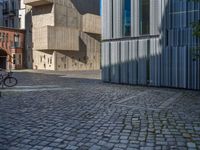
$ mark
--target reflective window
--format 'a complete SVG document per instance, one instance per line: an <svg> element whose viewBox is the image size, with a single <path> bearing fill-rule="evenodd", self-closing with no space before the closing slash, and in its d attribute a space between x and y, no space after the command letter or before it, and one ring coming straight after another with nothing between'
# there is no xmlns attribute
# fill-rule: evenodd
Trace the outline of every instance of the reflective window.
<svg viewBox="0 0 200 150"><path fill-rule="evenodd" d="M150 33L150 0L140 0L140 35L145 35Z"/></svg>
<svg viewBox="0 0 200 150"><path fill-rule="evenodd" d="M123 15L123 36L130 36L131 34L131 0L124 0L124 4Z"/></svg>

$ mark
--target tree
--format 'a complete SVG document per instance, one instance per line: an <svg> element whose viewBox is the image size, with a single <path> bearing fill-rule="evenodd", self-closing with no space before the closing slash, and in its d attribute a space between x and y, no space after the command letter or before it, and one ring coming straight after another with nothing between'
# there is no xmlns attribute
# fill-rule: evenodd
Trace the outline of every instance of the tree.
<svg viewBox="0 0 200 150"><path fill-rule="evenodd" d="M198 38L200 38L200 20L197 21L193 23L192 22L193 31L193 35L197 37ZM196 46L198 47L193 48L194 60L200 60L200 46ZM190 2L195 2L200 3L200 0L187 0Z"/></svg>

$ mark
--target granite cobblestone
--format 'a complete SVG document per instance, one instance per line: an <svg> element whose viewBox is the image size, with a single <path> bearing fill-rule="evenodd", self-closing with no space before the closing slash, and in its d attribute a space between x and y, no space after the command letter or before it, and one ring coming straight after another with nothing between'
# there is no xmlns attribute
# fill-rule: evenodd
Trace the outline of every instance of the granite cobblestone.
<svg viewBox="0 0 200 150"><path fill-rule="evenodd" d="M4 89L0 101L0 150L23 150L27 149L34 150L40 149L49 150L63 149L98 150L108 149L119 150L131 150L138 149L143 150L186 149L200 149L200 92L196 91L190 91L175 89L164 89L160 88L118 85L103 83L97 79L90 79L80 78L65 77L61 77L57 74L29 73L21 72L15 74L19 81L19 85L12 89ZM29 92L24 90L29 88ZM177 97L178 93L182 96ZM42 92L39 88L43 88Z"/></svg>

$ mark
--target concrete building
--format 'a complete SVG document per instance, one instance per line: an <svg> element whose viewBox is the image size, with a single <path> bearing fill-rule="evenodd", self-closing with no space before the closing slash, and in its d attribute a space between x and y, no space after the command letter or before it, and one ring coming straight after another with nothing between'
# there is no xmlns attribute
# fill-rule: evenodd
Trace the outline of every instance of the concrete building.
<svg viewBox="0 0 200 150"><path fill-rule="evenodd" d="M25 18L25 21L23 21L25 24L24 23L26 31L25 38L26 39L25 42L24 60L24 66L29 69L32 69L33 67L33 61L32 42L33 44L32 39L32 7L27 5L25 7L25 16L22 18Z"/></svg>
<svg viewBox="0 0 200 150"><path fill-rule="evenodd" d="M60 70L95 70L100 68L100 39L101 29L100 8L100 0L34 0L25 0L26 5L32 6L32 17L33 51L33 69Z"/></svg>
<svg viewBox="0 0 200 150"><path fill-rule="evenodd" d="M193 61L192 49L200 44L200 40L193 36L192 33L191 23L200 19L200 4L193 1L188 2L187 0L109 0L103 0L102 5L103 21L102 26L102 66L103 68L102 73L103 81L108 82L125 84L159 86L192 89L200 90L200 60Z"/></svg>
<svg viewBox="0 0 200 150"><path fill-rule="evenodd" d="M24 4L24 0L19 0L19 29L24 29L26 31L25 34L25 46L24 53L23 57L24 55L23 61L24 59L24 64L23 64L25 68L30 69L32 69L33 56L32 55L32 7Z"/></svg>
<svg viewBox="0 0 200 150"><path fill-rule="evenodd" d="M23 30L22 30L11 28L0 27L0 68L9 69L22 69L23 67L23 60L24 42L25 38L24 40L25 31Z"/></svg>

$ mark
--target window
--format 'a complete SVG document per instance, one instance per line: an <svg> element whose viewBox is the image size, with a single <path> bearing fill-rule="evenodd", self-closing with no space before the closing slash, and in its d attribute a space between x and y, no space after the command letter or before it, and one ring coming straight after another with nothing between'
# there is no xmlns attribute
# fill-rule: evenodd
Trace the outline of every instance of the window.
<svg viewBox="0 0 200 150"><path fill-rule="evenodd" d="M6 41L6 50L8 47L8 32L6 35L5 43Z"/></svg>
<svg viewBox="0 0 200 150"><path fill-rule="evenodd" d="M19 28L22 28L21 22L21 18L19 18Z"/></svg>
<svg viewBox="0 0 200 150"><path fill-rule="evenodd" d="M8 41L8 32L6 35L6 39L5 39L7 43Z"/></svg>
<svg viewBox="0 0 200 150"><path fill-rule="evenodd" d="M4 9L7 10L8 8L8 2L5 2L4 5Z"/></svg>
<svg viewBox="0 0 200 150"><path fill-rule="evenodd" d="M15 4L13 0L12 3L12 10L10 11L14 11L15 9Z"/></svg>
<svg viewBox="0 0 200 150"><path fill-rule="evenodd" d="M52 56L50 59L50 64L52 64Z"/></svg>
<svg viewBox="0 0 200 150"><path fill-rule="evenodd" d="M16 64L16 56L17 55L13 54L13 64Z"/></svg>
<svg viewBox="0 0 200 150"><path fill-rule="evenodd" d="M165 40L166 38L165 45L168 46L169 42L168 43L169 36L169 32L170 31L166 30L166 36Z"/></svg>
<svg viewBox="0 0 200 150"><path fill-rule="evenodd" d="M20 9L21 7L21 0L18 0L18 3Z"/></svg>
<svg viewBox="0 0 200 150"><path fill-rule="evenodd" d="M123 16L123 36L130 36L131 34L131 0L124 0Z"/></svg>
<svg viewBox="0 0 200 150"><path fill-rule="evenodd" d="M4 24L5 22L5 27L8 27L8 20L5 20Z"/></svg>
<svg viewBox="0 0 200 150"><path fill-rule="evenodd" d="M140 35L145 35L150 33L150 0L140 0Z"/></svg>
<svg viewBox="0 0 200 150"><path fill-rule="evenodd" d="M2 36L2 42L5 42L5 33L3 33Z"/></svg>
<svg viewBox="0 0 200 150"><path fill-rule="evenodd" d="M11 19L11 27L14 28L15 24L15 23L14 19Z"/></svg>
<svg viewBox="0 0 200 150"><path fill-rule="evenodd" d="M42 62L43 57L41 55L40 58L40 62Z"/></svg>
<svg viewBox="0 0 200 150"><path fill-rule="evenodd" d="M14 37L14 47L20 47L19 36L19 34L15 34Z"/></svg>
<svg viewBox="0 0 200 150"><path fill-rule="evenodd" d="M23 64L22 63L22 56L23 55L19 54L19 65Z"/></svg>

